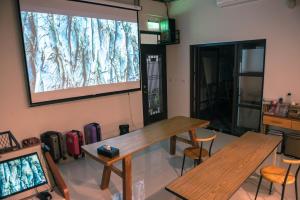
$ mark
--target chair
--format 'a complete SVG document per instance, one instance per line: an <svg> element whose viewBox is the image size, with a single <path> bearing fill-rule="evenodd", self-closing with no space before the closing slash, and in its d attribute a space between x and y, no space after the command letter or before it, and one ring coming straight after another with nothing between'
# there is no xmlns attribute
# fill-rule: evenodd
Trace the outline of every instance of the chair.
<svg viewBox="0 0 300 200"><path fill-rule="evenodd" d="M5 153L16 150L21 148L20 144L17 141L13 135L10 131L6 131L4 132L0 132L0 154Z"/></svg>
<svg viewBox="0 0 300 200"><path fill-rule="evenodd" d="M188 132L191 136L191 138L193 146L188 148L184 149L184 154L181 172L181 176L182 176L184 168L185 160L186 157L188 157L194 160L194 167L202 162L202 158L211 156L211 151L214 141L216 137L216 133L212 136L204 138L200 138L196 136L196 129L192 129ZM208 151L204 148L203 147L203 143L205 142L210 142L210 146ZM199 145L200 142L200 147Z"/></svg>
<svg viewBox="0 0 300 200"><path fill-rule="evenodd" d="M298 176L300 169L300 160L291 160L283 159L283 163L289 164L288 169L283 168L275 166L269 166L263 167L260 171L261 174L256 194L255 199L257 198L261 184L263 178L270 182L269 194L273 193L272 192L272 188L274 183L277 183L282 185L282 189L281 200L285 199L284 198L285 189L286 185L295 183L295 186L296 200L298 200L297 181ZM298 165L298 168L294 176L290 171L292 166L293 165Z"/></svg>

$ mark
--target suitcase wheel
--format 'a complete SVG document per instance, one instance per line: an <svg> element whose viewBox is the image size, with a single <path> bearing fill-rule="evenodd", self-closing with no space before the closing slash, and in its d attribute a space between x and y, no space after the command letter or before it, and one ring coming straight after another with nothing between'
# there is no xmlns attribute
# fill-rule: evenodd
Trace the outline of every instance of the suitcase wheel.
<svg viewBox="0 0 300 200"><path fill-rule="evenodd" d="M74 155L74 159L76 160L80 157L78 155Z"/></svg>

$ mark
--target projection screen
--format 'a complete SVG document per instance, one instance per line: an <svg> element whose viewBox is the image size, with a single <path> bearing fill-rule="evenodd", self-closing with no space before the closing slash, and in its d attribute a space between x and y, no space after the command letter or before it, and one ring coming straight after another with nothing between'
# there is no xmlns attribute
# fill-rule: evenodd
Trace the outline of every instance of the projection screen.
<svg viewBox="0 0 300 200"><path fill-rule="evenodd" d="M140 61L139 32L137 14L136 10L125 9L98 4L85 3L77 1L57 0L19 0L22 31L26 63L26 72L30 95L30 101L31 105L42 104L67 100L126 92L140 89Z"/></svg>

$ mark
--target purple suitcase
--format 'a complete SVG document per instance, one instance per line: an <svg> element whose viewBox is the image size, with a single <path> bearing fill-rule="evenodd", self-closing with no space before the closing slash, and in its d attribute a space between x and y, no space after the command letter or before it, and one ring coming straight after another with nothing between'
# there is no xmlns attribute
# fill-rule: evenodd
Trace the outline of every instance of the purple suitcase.
<svg viewBox="0 0 300 200"><path fill-rule="evenodd" d="M102 140L101 133L101 129L99 124L97 123L91 123L84 126L85 142L87 144L89 144L101 141Z"/></svg>

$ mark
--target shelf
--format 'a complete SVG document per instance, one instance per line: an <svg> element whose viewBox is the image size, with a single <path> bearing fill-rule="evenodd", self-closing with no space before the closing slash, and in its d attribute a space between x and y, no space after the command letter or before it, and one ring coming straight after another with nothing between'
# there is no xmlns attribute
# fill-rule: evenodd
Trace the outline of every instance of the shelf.
<svg viewBox="0 0 300 200"><path fill-rule="evenodd" d="M176 37L174 42L168 42L158 41L158 44L165 45L169 45L180 44L180 31L178 30L177 29L175 34L176 34L175 38Z"/></svg>

